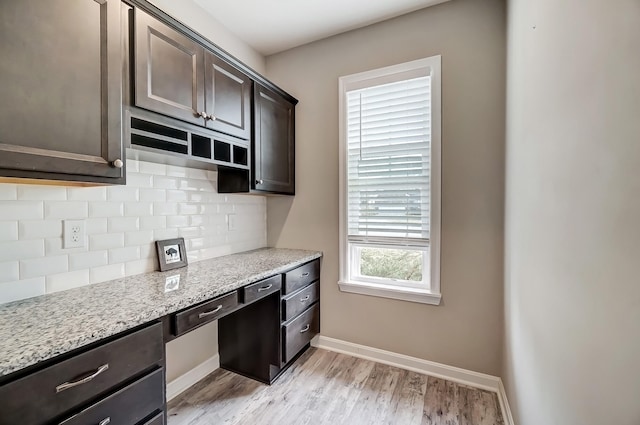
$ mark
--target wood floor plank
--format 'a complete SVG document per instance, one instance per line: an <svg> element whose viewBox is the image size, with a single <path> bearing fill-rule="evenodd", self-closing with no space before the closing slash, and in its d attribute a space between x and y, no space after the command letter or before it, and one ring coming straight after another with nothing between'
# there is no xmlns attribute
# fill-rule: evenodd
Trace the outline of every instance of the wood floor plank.
<svg viewBox="0 0 640 425"><path fill-rule="evenodd" d="M429 377L427 381L427 388L424 400L424 410L423 414L422 425L459 425L459 409L458 402L459 396L458 387L455 383L438 378L433 377Z"/></svg>
<svg viewBox="0 0 640 425"><path fill-rule="evenodd" d="M168 404L169 425L387 425L504 425L496 394L457 384L452 382L349 356L312 348L305 353L271 386L219 369Z"/></svg>

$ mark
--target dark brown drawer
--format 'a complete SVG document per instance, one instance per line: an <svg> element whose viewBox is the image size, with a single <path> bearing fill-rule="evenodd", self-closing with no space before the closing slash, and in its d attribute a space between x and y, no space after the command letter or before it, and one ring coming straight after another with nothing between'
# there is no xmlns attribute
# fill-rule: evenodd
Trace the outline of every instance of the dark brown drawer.
<svg viewBox="0 0 640 425"><path fill-rule="evenodd" d="M217 319L227 314L238 306L238 297L237 290L231 293L206 302L197 306L178 313L174 317L175 335L180 335L192 330L204 324Z"/></svg>
<svg viewBox="0 0 640 425"><path fill-rule="evenodd" d="M319 282L317 281L303 289L284 298L282 302L283 314L283 321L287 321L293 318L313 304L319 299Z"/></svg>
<svg viewBox="0 0 640 425"><path fill-rule="evenodd" d="M319 278L320 270L320 261L318 259L303 265L286 273L285 275L284 294L290 294L316 280Z"/></svg>
<svg viewBox="0 0 640 425"><path fill-rule="evenodd" d="M277 275L246 286L242 288L243 292L243 297L244 303L249 303L279 291L281 289L282 275Z"/></svg>
<svg viewBox="0 0 640 425"><path fill-rule="evenodd" d="M108 424L113 425L137 424L156 411L162 411L164 400L164 370L161 368L99 401L86 409L64 421L60 425Z"/></svg>
<svg viewBox="0 0 640 425"><path fill-rule="evenodd" d="M165 420L164 413L160 413L143 424L144 425L165 425Z"/></svg>
<svg viewBox="0 0 640 425"><path fill-rule="evenodd" d="M319 332L319 305L315 304L306 311L292 321L283 325L282 329L283 335L283 359L285 363L290 361L305 345L309 343L314 336Z"/></svg>
<svg viewBox="0 0 640 425"><path fill-rule="evenodd" d="M143 371L163 362L164 354L164 347L161 324L158 323L77 355L73 357L0 387L0 425L24 425L39 424L65 413Z"/></svg>

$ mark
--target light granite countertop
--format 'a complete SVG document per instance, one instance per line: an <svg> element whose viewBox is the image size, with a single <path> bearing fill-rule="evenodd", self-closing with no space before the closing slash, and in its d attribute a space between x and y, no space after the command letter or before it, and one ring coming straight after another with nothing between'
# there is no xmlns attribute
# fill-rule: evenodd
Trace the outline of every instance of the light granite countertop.
<svg viewBox="0 0 640 425"><path fill-rule="evenodd" d="M24 300L0 305L0 377L145 323L297 266L322 256L321 252L300 250L266 248L202 261L172 271L147 273ZM177 289L169 290L174 286L175 276L180 276Z"/></svg>

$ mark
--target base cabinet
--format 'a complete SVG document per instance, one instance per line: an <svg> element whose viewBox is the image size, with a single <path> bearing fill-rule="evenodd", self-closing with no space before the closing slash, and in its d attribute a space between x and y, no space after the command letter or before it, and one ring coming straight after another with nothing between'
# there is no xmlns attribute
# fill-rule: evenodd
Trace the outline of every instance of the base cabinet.
<svg viewBox="0 0 640 425"><path fill-rule="evenodd" d="M220 319L218 323L220 360L221 368L270 384L276 379L309 344L312 338L320 332L319 284L320 260L318 259L246 287L244 300L248 305L237 311ZM257 300L254 296L262 290L265 295ZM287 290L287 279L291 288L296 288L295 292ZM290 317L286 320L288 312Z"/></svg>
<svg viewBox="0 0 640 425"><path fill-rule="evenodd" d="M161 323L157 323L83 351L12 381L0 385L0 425L37 425L54 422L69 425L96 423L108 423L137 424L165 411L165 351Z"/></svg>

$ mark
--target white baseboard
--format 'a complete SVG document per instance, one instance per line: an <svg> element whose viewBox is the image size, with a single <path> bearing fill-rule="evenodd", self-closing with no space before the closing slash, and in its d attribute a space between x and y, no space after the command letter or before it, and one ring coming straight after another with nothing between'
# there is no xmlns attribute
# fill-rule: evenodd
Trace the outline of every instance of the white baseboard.
<svg viewBox="0 0 640 425"><path fill-rule="evenodd" d="M318 335L311 342L312 346L330 351L337 352L372 361L444 379L477 388L497 393L504 419L506 425L514 425L504 389L502 380L498 377L451 366L366 346Z"/></svg>
<svg viewBox="0 0 640 425"><path fill-rule="evenodd" d="M502 380L500 380L499 390L498 393L498 397L505 424L506 425L515 425L514 421L508 400L505 388L503 384Z"/></svg>
<svg viewBox="0 0 640 425"><path fill-rule="evenodd" d="M192 369L167 384L166 393L167 402L168 402L195 384L220 367L220 359L219 354L216 354Z"/></svg>

